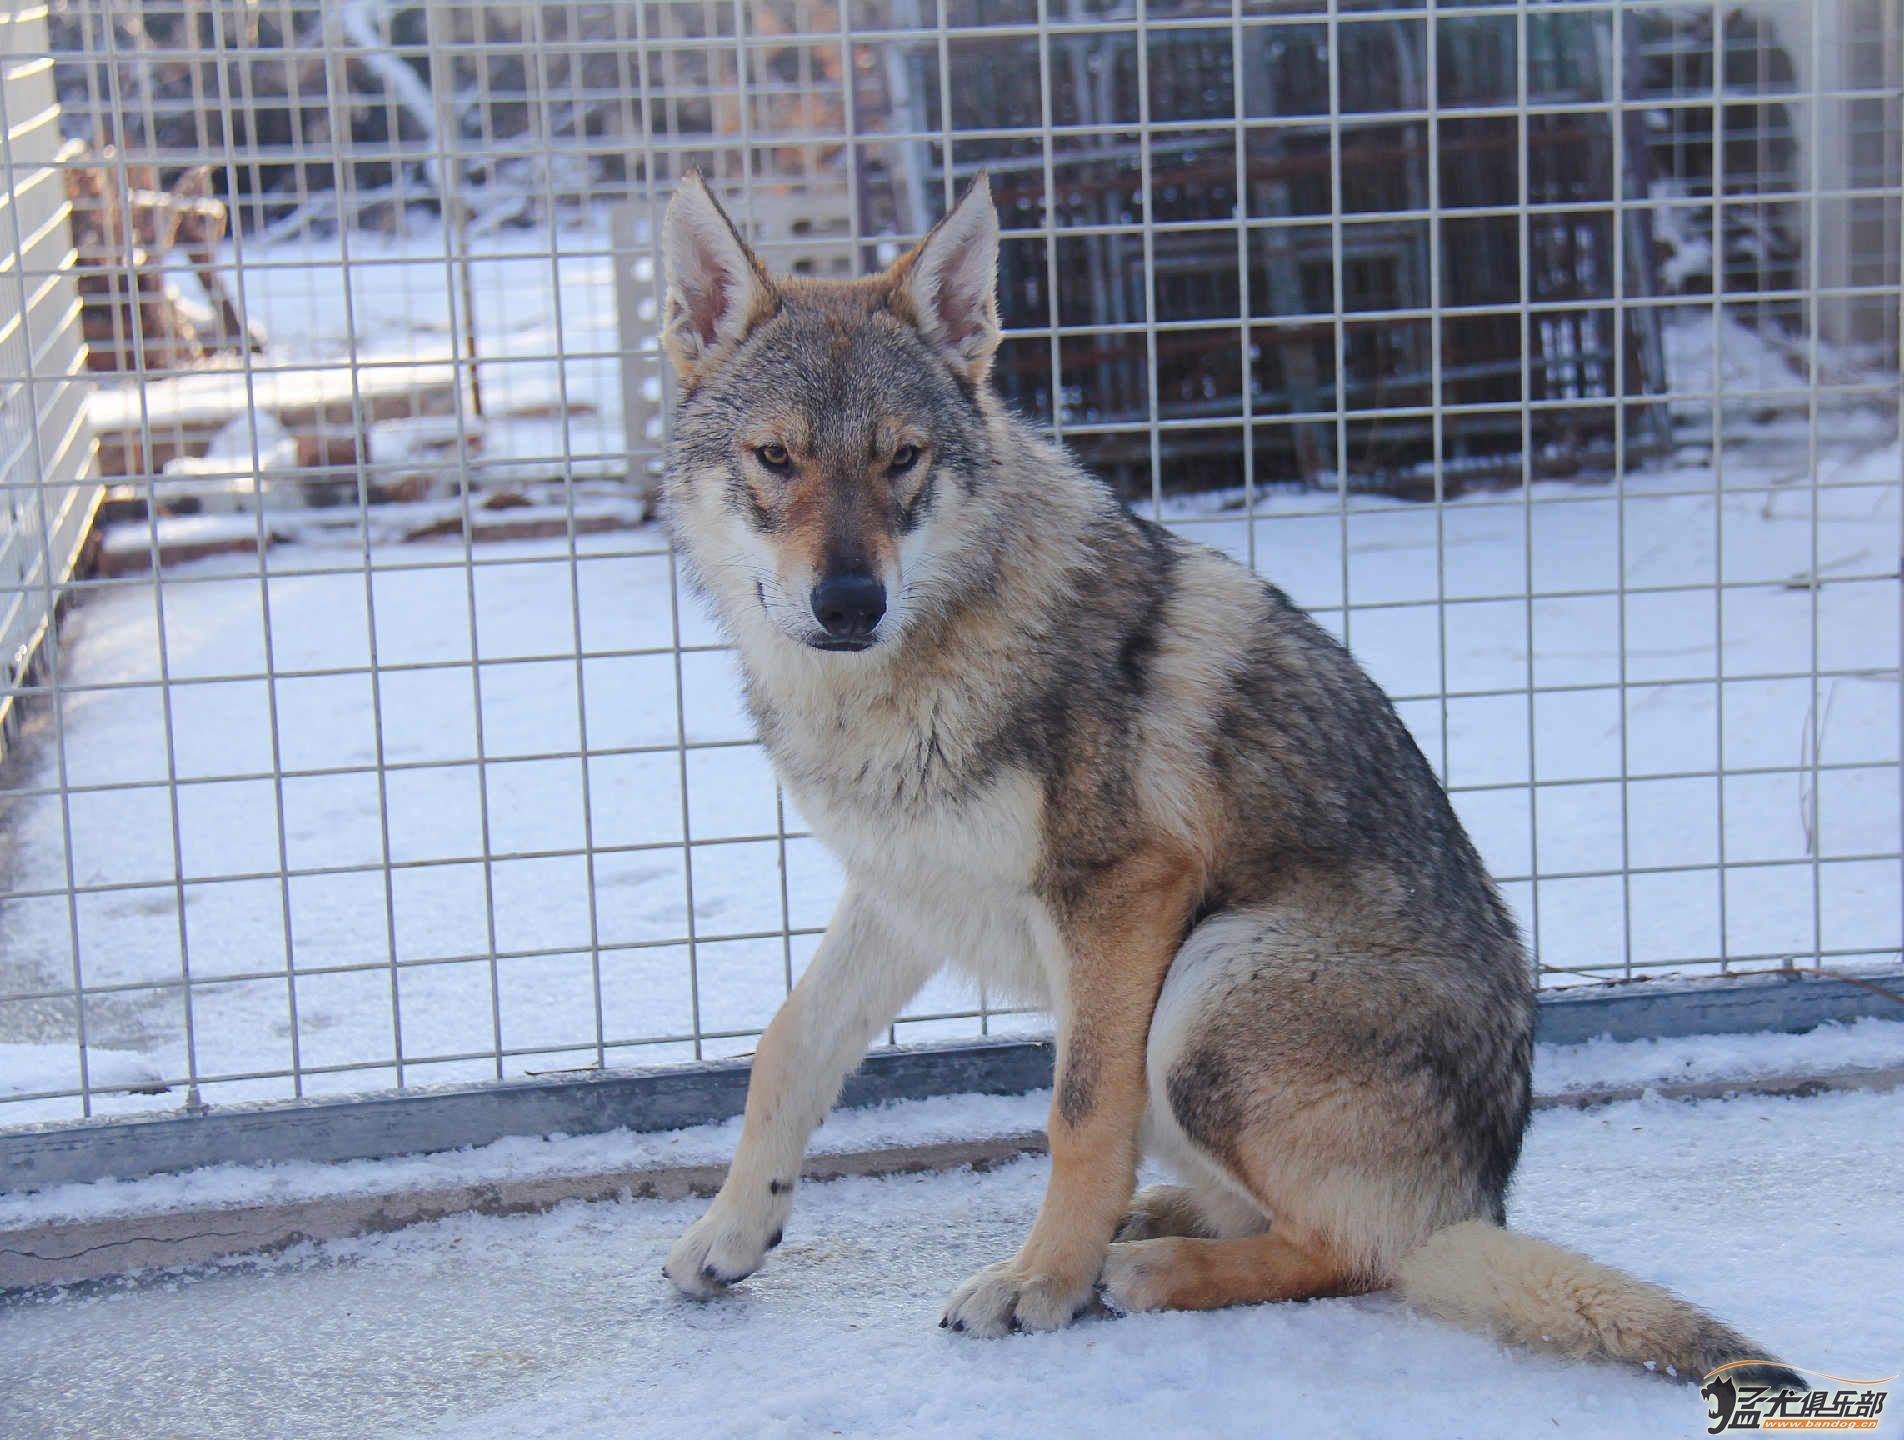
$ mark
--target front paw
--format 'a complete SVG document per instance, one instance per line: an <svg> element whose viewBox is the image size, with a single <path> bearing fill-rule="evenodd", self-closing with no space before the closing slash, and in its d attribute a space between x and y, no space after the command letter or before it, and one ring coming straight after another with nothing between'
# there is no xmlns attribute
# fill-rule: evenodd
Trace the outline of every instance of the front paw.
<svg viewBox="0 0 1904 1440"><path fill-rule="evenodd" d="M758 1270L767 1252L779 1244L790 1205L790 1194L776 1191L769 1205L747 1210L718 1196L708 1212L688 1229L673 1246L663 1267L663 1274L681 1293L698 1298L712 1297Z"/></svg>
<svg viewBox="0 0 1904 1440"><path fill-rule="evenodd" d="M940 1325L958 1332L991 1339L1013 1331L1048 1331L1058 1329L1099 1308L1092 1276L1072 1277L1037 1273L1023 1266L1019 1259L986 1266L953 1292Z"/></svg>

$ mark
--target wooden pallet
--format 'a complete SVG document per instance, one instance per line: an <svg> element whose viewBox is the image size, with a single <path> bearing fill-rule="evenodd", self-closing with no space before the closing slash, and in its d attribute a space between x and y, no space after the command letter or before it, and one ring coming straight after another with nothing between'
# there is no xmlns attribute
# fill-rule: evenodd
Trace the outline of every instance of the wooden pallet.
<svg viewBox="0 0 1904 1440"><path fill-rule="evenodd" d="M455 414L459 381L456 366L445 358L351 366L335 363L288 367L265 365L220 367L151 381L102 386L92 395L87 412L98 441L100 471L107 477L150 479L174 458L203 456L215 434L253 408L273 414L317 463L332 463L361 452L364 433L371 424L401 417Z"/></svg>

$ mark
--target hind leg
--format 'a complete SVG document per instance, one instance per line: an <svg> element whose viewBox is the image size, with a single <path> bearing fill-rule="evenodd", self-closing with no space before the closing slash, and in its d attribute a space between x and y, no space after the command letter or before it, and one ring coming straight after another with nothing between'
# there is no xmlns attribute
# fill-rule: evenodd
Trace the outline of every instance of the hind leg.
<svg viewBox="0 0 1904 1440"><path fill-rule="evenodd" d="M1258 1235L1269 1228L1270 1217L1259 1200L1234 1182L1227 1174L1189 1143L1168 1112L1153 1096L1147 1106L1140 1141L1144 1155L1173 1169L1180 1183L1151 1185L1135 1194L1114 1235L1115 1242L1126 1242L1163 1238L1231 1239ZM1146 1067L1153 1062L1147 1037Z"/></svg>
<svg viewBox="0 0 1904 1440"><path fill-rule="evenodd" d="M1183 945L1160 997L1146 1051L1154 1147L1184 1167L1197 1189L1143 1208L1176 1225L1130 1228L1108 1256L1099 1278L1106 1300L1119 1309L1192 1308L1362 1292L1388 1284L1395 1263L1441 1226L1491 1213L1516 1149L1525 1099L1524 1027L1510 992L1496 1005L1464 984L1475 967L1404 955L1360 956L1296 914L1229 913L1203 922ZM1204 1194L1229 1193L1271 1218L1267 1233L1223 1232L1201 1223Z"/></svg>
<svg viewBox="0 0 1904 1440"><path fill-rule="evenodd" d="M1238 1238L1261 1233L1268 1228L1269 1219L1260 1206L1220 1186L1169 1184L1149 1186L1136 1194L1114 1237L1118 1243L1168 1237Z"/></svg>
<svg viewBox="0 0 1904 1440"><path fill-rule="evenodd" d="M1189 1183L1152 1186L1138 1194L1108 1253L1097 1284L1101 1298L1112 1310L1207 1309L1274 1300L1311 1298L1366 1289L1318 1236L1301 1234L1291 1217L1272 1218L1262 1203L1246 1191L1183 1132L1170 1113L1167 1097L1159 1096L1146 1122L1146 1144L1151 1153L1170 1162Z"/></svg>
<svg viewBox="0 0 1904 1440"><path fill-rule="evenodd" d="M1283 1226L1264 1233L1235 1238L1158 1238L1113 1244L1100 1276L1099 1289L1106 1304L1115 1310L1210 1309L1242 1304L1353 1294L1373 1288L1368 1279L1316 1237L1291 1238Z"/></svg>

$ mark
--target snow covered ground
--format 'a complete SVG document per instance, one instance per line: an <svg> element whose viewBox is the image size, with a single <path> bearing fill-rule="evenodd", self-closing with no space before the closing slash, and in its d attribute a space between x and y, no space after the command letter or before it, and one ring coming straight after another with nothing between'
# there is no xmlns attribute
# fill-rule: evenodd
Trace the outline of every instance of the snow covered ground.
<svg viewBox="0 0 1904 1440"><path fill-rule="evenodd" d="M189 1073L180 974L189 944L195 1068L211 1101L288 1095L294 1060L310 1093L391 1084L436 1081L686 1057L698 1026L708 1055L743 1053L806 958L840 884L834 866L789 810L783 843L772 778L739 707L733 665L694 601L682 600L676 668L671 563L651 528L580 539L486 544L469 567L460 542L373 546L367 583L361 550L322 540L273 548L263 584L254 559L223 556L89 593L64 627L64 808L56 792L63 750L45 717L0 807L0 994L61 989L82 978L104 1087L153 1070L175 1085ZM1550 966L1569 971L1635 964L1698 969L1713 956L1878 958L1898 951L1899 925L1898 446L1850 439L1822 447L1815 532L1804 449L1767 436L1714 473L1695 464L1630 477L1625 487L1553 484L1434 507L1368 502L1346 516L1313 492L1260 495L1255 525L1205 498L1170 515L1188 533L1257 563L1339 632L1396 697ZM72 1098L29 1098L80 1081L70 1013L45 1000L1 1004L0 1056L0 1124L77 1114ZM1815 792L1806 762L1815 636L1825 763ZM921 995L913 1014L968 1010L978 997L948 978ZM901 1039L977 1033L977 1020L932 1020L900 1028ZM99 1111L177 1105L171 1094L101 1093ZM66 904L68 823L74 880L107 889ZM692 836L693 967L683 833ZM173 866L172 772L183 883Z"/></svg>
<svg viewBox="0 0 1904 1440"><path fill-rule="evenodd" d="M698 1213L699 1202L572 1204L533 1218L451 1220L394 1235L300 1248L277 1258L0 1305L0 1389L15 1440L99 1433L250 1437L566 1440L631 1436L1148 1435L1454 1435L1515 1440L1542 1433L1647 1437L1703 1435L1705 1407L1692 1387L1515 1352L1408 1313L1387 1296L1084 1322L1062 1333L981 1344L936 1329L945 1295L975 1267L1012 1253L1036 1209L1048 1168L1033 1158L981 1176L966 1172L808 1185L770 1266L725 1298L702 1305L676 1298L656 1273L669 1241ZM1802 1365L1844 1377L1890 1377L1904 1367L1904 1247L1894 1199L1904 1185L1904 1093L1686 1103L1650 1100L1538 1116L1509 1208L1514 1224L1681 1291Z"/></svg>

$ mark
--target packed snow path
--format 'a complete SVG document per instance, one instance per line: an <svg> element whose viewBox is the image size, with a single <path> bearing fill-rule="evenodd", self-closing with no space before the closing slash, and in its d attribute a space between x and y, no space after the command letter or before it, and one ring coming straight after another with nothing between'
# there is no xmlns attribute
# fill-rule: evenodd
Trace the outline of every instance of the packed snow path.
<svg viewBox="0 0 1904 1440"><path fill-rule="evenodd" d="M308 1248L274 1260L0 1307L0 1387L13 1440L79 1435L587 1440L640 1436L1233 1435L1696 1436L1704 1433L1704 1405L1691 1386L1511 1351L1408 1313L1386 1296L1080 1323L1067 1332L981 1344L935 1328L945 1294L974 1267L1012 1252L1036 1208L1047 1165L1028 1159L990 1174L957 1173L809 1186L769 1267L723 1299L701 1305L675 1297L657 1273L668 1242L698 1212L698 1202L571 1205L539 1218L464 1218L389 1236ZM1895 1218L1904 1185L1904 1094L1845 1094L1798 1101L1748 1098L1695 1105L1652 1100L1538 1117L1510 1208L1514 1223L1679 1290L1807 1366L1854 1377L1894 1375L1904 1359L1904 1238Z"/></svg>

